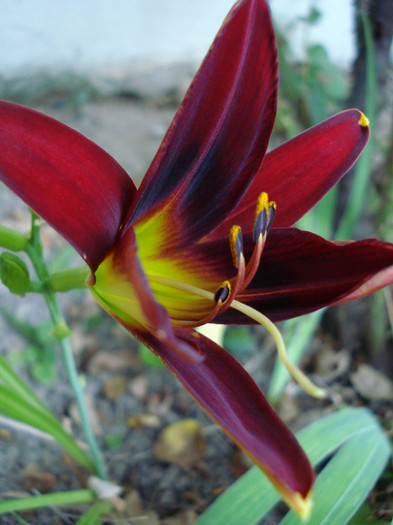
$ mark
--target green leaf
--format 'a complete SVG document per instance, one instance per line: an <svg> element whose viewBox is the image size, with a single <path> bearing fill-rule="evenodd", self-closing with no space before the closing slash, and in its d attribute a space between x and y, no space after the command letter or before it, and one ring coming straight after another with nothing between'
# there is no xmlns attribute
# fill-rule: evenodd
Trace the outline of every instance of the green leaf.
<svg viewBox="0 0 393 525"><path fill-rule="evenodd" d="M229 352L235 355L242 355L252 349L254 342L253 336L248 327L240 326L230 327L225 331L224 338L223 347Z"/></svg>
<svg viewBox="0 0 393 525"><path fill-rule="evenodd" d="M114 450L120 448L124 441L124 437L122 435L114 434L110 434L105 436L105 443L107 447L111 450Z"/></svg>
<svg viewBox="0 0 393 525"><path fill-rule="evenodd" d="M113 506L111 502L102 500L103 501L98 501L86 512L83 515L76 523L76 525L99 525L103 521L99 518L103 515L106 514L112 510Z"/></svg>
<svg viewBox="0 0 393 525"><path fill-rule="evenodd" d="M365 503L357 512L353 518L349 521L348 525L386 525L386 523L371 517L373 513L372 509Z"/></svg>
<svg viewBox="0 0 393 525"><path fill-rule="evenodd" d="M0 354L0 379L5 385L22 399L23 399L26 405L32 406L36 409L47 415L51 415L51 413L42 402L22 379L17 375L4 358Z"/></svg>
<svg viewBox="0 0 393 525"><path fill-rule="evenodd" d="M57 377L57 371L55 366L51 363L46 361L36 362L32 364L31 369L31 374L34 379L35 380L40 383L48 385L53 383Z"/></svg>
<svg viewBox="0 0 393 525"><path fill-rule="evenodd" d="M355 513L365 499L384 468L390 453L389 446L384 435L379 428L375 427L361 432L345 443L318 476L314 490L314 498L315 504L308 525L345 525ZM291 511L281 523L283 525L301 525L302 521Z"/></svg>
<svg viewBox="0 0 393 525"><path fill-rule="evenodd" d="M139 344L138 347L138 354L141 361L144 365L150 368L161 368L164 366L161 360L143 344Z"/></svg>
<svg viewBox="0 0 393 525"><path fill-rule="evenodd" d="M9 500L4 500L0 501L0 514L1 514L39 508L56 505L67 505L81 503L86 503L96 500L96 495L92 490L84 489L76 490L56 493Z"/></svg>
<svg viewBox="0 0 393 525"><path fill-rule="evenodd" d="M352 476L351 480L346 479L348 491L344 489L345 497L340 499L339 507L334 510L342 516L354 513L372 487L383 468L392 451L378 423L370 411L362 408L347 408L334 413L312 424L297 434L298 439L314 466L326 459L340 447L337 463L330 461L318 477L314 500L315 502L314 513L321 519L326 494L339 482L336 476L344 475L346 469ZM195 525L255 525L266 515L279 500L279 495L257 467L253 467L219 497L197 521ZM313 525L325 523L331 525L333 521L310 521ZM318 481L328 467L327 473ZM344 525L346 521L341 521L338 525ZM354 457L356 453L360 459ZM343 488L340 483L341 493Z"/></svg>
<svg viewBox="0 0 393 525"><path fill-rule="evenodd" d="M22 296L24 296L28 290L30 282L29 273L27 266L19 257L12 253L4 252L0 256L0 277L3 284L9 289L11 293Z"/></svg>
<svg viewBox="0 0 393 525"><path fill-rule="evenodd" d="M308 14L308 15L302 18L303 21L311 25L312 25L319 21L322 15L320 10L314 7L313 6Z"/></svg>
<svg viewBox="0 0 393 525"><path fill-rule="evenodd" d="M14 391L4 385L0 385L0 413L4 416L26 424L36 428L54 437L54 439L68 451L73 457L90 471L96 474L96 469L93 461L78 445L72 436L69 435L63 428L60 423L45 406L36 405L36 400L31 403Z"/></svg>

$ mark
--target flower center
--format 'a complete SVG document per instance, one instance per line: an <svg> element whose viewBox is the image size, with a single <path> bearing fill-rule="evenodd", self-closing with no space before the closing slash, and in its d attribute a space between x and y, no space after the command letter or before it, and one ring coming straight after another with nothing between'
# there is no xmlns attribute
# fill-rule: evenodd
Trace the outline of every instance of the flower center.
<svg viewBox="0 0 393 525"><path fill-rule="evenodd" d="M247 316L266 328L273 338L275 342L280 360L291 375L305 391L314 397L319 398L325 397L324 390L314 385L300 369L289 360L283 338L279 330L266 316L247 305L236 300L236 295L247 287L257 271L268 233L273 223L276 207L275 201L269 201L267 193L263 193L258 197L253 226L254 249L247 265L246 263L243 248L243 240L240 226L234 225L230 231L229 239L233 263L237 271L237 276L230 281L225 281L213 292L182 281L163 276L149 275L149 282L154 286L159 285L186 293L192 296L203 298L210 302L213 306L208 314L198 320L175 320L174 324L182 326L198 327L212 321L221 313L229 308L235 309Z"/></svg>
<svg viewBox="0 0 393 525"><path fill-rule="evenodd" d="M236 296L245 289L252 280L260 265L261 256L275 215L276 204L268 200L267 193L262 193L257 200L252 231L253 248L247 263L244 251L242 231L238 225L231 226L229 242L233 265L236 271L234 277L219 283L214 269L210 272L204 267L209 261L208 257L197 258L198 245L192 247L192 252L177 254L176 249L166 253L166 258L156 244L155 228L164 227L163 218L154 217L150 225L130 227L119 240L115 248L95 272L96 281L90 289L103 308L129 328L138 332L148 332L186 359L193 361L200 357L193 349L181 347L173 330L174 326L194 328L210 322L229 308L235 309L266 328L274 339L281 361L297 382L309 393L315 397L324 397L323 390L315 386L287 357L284 341L278 329L266 316L247 305L236 300Z"/></svg>

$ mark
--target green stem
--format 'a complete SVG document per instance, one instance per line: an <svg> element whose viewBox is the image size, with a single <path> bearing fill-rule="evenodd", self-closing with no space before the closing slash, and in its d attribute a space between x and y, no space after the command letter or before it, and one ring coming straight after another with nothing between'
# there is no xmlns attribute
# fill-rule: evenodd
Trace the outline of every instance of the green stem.
<svg viewBox="0 0 393 525"><path fill-rule="evenodd" d="M42 293L48 308L54 327L53 333L58 339L67 375L72 389L74 393L81 420L82 428L88 445L97 469L98 475L103 479L107 480L108 476L106 470L96 439L92 430L89 418L88 410L82 386L79 380L78 374L70 342L68 337L69 331L60 310L57 300L56 293L52 290L50 286L45 286ZM42 246L39 231L39 227L36 223L36 217L32 215L31 237L26 248L26 252L30 259L36 272L37 276L41 282L46 283L50 282L50 276L42 252Z"/></svg>
<svg viewBox="0 0 393 525"><path fill-rule="evenodd" d="M48 283L52 290L59 292L66 292L75 289L80 289L86 287L86 280L89 274L89 268L86 266L79 267L53 273L50 277Z"/></svg>
<svg viewBox="0 0 393 525"><path fill-rule="evenodd" d="M44 294L47 289L53 292L67 292L72 290L81 289L86 287L86 280L89 274L89 268L86 266L79 267L52 273L46 282L38 281L30 281L28 289L28 293L35 293Z"/></svg>
<svg viewBox="0 0 393 525"><path fill-rule="evenodd" d="M69 338L67 337L59 341L61 349L63 360L69 380L70 384L75 396L81 421L83 432L94 461L96 465L99 477L105 480L109 479L106 470L104 462L94 434L91 427L88 410L82 386L79 380L78 374Z"/></svg>
<svg viewBox="0 0 393 525"><path fill-rule="evenodd" d="M14 230L1 225L0 226L0 246L9 250L14 251L22 251L26 249L28 242L28 238L24 235Z"/></svg>

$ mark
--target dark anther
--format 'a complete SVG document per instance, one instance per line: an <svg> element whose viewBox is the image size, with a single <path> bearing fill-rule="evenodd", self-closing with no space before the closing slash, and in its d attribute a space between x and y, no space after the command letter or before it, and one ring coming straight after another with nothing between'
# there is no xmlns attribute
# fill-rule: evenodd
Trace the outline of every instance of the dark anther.
<svg viewBox="0 0 393 525"><path fill-rule="evenodd" d="M275 217L276 211L276 207L275 203L274 203L269 206L268 218L267 227L267 231L269 231L273 223Z"/></svg>
<svg viewBox="0 0 393 525"><path fill-rule="evenodd" d="M215 293L214 298L214 299L216 303L221 302L221 304L223 304L229 299L231 291L231 287L229 282L224 282L218 289Z"/></svg>
<svg viewBox="0 0 393 525"><path fill-rule="evenodd" d="M263 208L258 214L256 217L254 224L253 231L253 236L254 244L255 242L256 244L261 233L263 236L266 232L268 227L268 219L267 212L266 208ZM269 215L269 221L270 219L270 213Z"/></svg>

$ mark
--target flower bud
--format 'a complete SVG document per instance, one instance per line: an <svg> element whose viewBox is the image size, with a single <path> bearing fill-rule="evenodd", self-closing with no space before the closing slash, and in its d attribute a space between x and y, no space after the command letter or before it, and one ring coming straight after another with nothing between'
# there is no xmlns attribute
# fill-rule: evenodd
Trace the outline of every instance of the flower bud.
<svg viewBox="0 0 393 525"><path fill-rule="evenodd" d="M0 256L0 278L2 282L10 291L12 293L22 296L24 296L28 290L30 283L29 272L25 263L17 255L7 252L3 252Z"/></svg>

